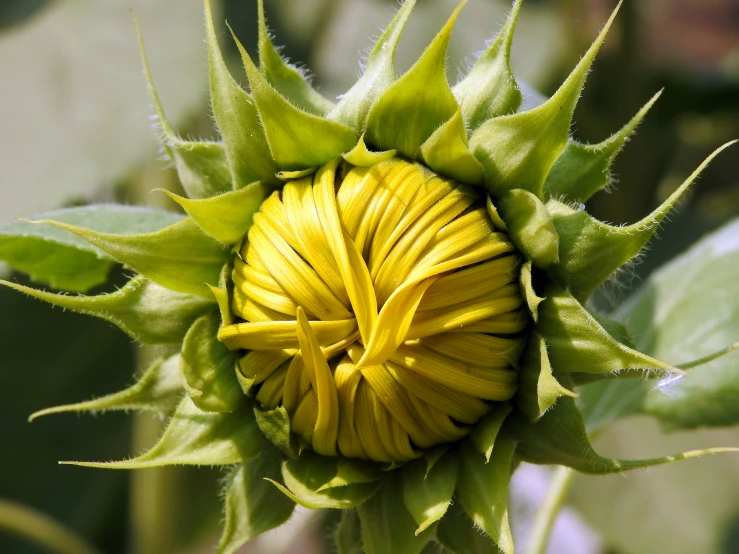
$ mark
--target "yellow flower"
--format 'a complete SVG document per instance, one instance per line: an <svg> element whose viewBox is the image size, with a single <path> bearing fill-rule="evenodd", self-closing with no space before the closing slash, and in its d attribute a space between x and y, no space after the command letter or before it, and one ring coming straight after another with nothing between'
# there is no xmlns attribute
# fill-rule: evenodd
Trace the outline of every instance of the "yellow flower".
<svg viewBox="0 0 739 554"><path fill-rule="evenodd" d="M393 62L396 46L415 1L406 0L369 54L363 76L336 104L321 97L296 69L280 58L269 37L260 0L259 69L238 42L250 88L245 92L225 68L207 1L206 21L211 100L221 142L185 141L176 135L165 118L147 71L164 145L176 166L188 198L171 194L188 217L109 206L70 209L43 220L48 226L18 223L17 236L37 238L59 255L75 252L72 265L82 271L115 260L138 272L120 292L94 297L57 295L9 283L2 283L51 303L107 319L144 344L176 344L179 351L156 362L133 388L96 400L49 409L35 415L69 410L142 409L172 414L160 443L141 456L120 462L78 464L98 467L135 468L174 464L235 465L226 488L226 527L219 551L232 552L250 538L287 520L295 503L314 508L358 509L344 514L339 535L346 538L359 525L366 554L418 554L433 537L454 552L466 552L465 541L479 540L475 524L506 554L514 551L507 510L509 476L520 461L563 465L588 473L607 473L659 464L712 451L625 462L598 456L590 446L574 388L596 380L681 371L630 347L617 323L583 306L590 294L642 249L665 216L716 152L659 208L634 226L614 227L593 219L581 205L609 183L609 165L658 95L615 135L599 145L583 145L569 138L572 115L591 64L615 15L555 95L538 106L521 110L522 96L508 66L512 39L521 1L516 0L507 23L464 79L451 89L445 75L445 52L459 7L412 68L396 80ZM68 257L45 265L18 256L8 261L45 281L78 290L90 288L93 277L75 278Z"/></svg>

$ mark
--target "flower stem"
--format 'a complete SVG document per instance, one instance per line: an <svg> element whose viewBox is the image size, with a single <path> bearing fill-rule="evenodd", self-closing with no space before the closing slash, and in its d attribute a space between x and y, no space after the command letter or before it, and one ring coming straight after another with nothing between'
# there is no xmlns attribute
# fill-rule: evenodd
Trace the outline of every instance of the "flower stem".
<svg viewBox="0 0 739 554"><path fill-rule="evenodd" d="M58 554L99 554L97 550L83 539L50 517L27 506L12 501L0 499L0 529L30 540L35 543L41 545Z"/></svg>
<svg viewBox="0 0 739 554"><path fill-rule="evenodd" d="M558 513L563 505L566 497L574 478L575 471L567 467L561 466L555 470L553 478L545 497L536 514L529 544L527 550L527 554L545 554L551 532Z"/></svg>

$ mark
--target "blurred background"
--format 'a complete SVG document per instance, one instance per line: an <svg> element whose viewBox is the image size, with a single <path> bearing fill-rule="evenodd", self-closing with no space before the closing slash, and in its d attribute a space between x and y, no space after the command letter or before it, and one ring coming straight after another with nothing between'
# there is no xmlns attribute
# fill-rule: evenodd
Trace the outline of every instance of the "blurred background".
<svg viewBox="0 0 739 554"><path fill-rule="evenodd" d="M168 116L183 136L213 137L207 99L207 76L201 0L0 0L0 222L68 205L113 201L173 208L153 187L177 188L179 184L156 144L130 9L139 17L155 81ZM156 354L139 348L110 324L57 310L0 288L0 497L26 504L64 523L104 552L146 554L212 552L221 519L218 493L221 471L181 468L130 473L59 466L57 460L104 460L120 458L147 448L161 433L163 422L151 417L113 413L95 417L64 414L27 423L28 414L48 406L82 400L122 388L132 382L135 368ZM626 0L589 78L575 116L574 137L597 143L619 128L661 87L666 90L615 164L617 194L598 194L588 206L596 217L615 224L637 221L664 200L713 149L739 135L739 2L735 0ZM577 480L551 546L552 553L739 553L739 457L730 455L694 461L637 474ZM395 0L266 0L268 21L286 57L313 70L315 86L330 99L347 89L359 75L358 59L398 6ZM617 2L613 0L525 0L512 48L514 73L548 96L554 91L582 55ZM707 233L739 215L739 167L736 148L716 159L651 244L649 254L596 299L604 309L615 309L655 269ZM642 417L621 421L600 437L596 445L605 456L646 457L717 444L739 445L739 431L729 430L663 434L654 421ZM452 83L501 26L510 7L509 0L470 0L460 17L449 51L449 78ZM301 513L284 528L243 552L329 553L324 537L333 522L318 513ZM420 0L401 42L397 71L407 70L455 7L456 0ZM518 517L517 533L526 536L525 522L547 487L548 470L526 466L514 479L514 517ZM253 53L256 45L256 0L213 0L217 21L227 20ZM45 550L0 532L0 552L31 554ZM221 40L238 80L245 81L232 42L222 33ZM98 292L112 290L125 280L120 270Z"/></svg>

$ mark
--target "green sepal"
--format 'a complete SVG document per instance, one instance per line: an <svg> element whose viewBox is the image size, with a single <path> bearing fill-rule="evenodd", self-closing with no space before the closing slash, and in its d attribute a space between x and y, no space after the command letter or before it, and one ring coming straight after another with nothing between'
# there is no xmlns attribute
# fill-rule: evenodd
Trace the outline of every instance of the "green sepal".
<svg viewBox="0 0 739 554"><path fill-rule="evenodd" d="M510 54L514 32L522 1L516 0L503 27L495 38L477 60L465 78L453 87L453 92L460 105L465 120L470 129L474 130L487 120L497 116L515 113L522 101L522 96L510 68Z"/></svg>
<svg viewBox="0 0 739 554"><path fill-rule="evenodd" d="M219 316L214 313L200 317L194 322L184 339L182 348L180 370L185 390L195 405L204 412L233 412L243 405L246 399L237 380L235 368L237 354L229 350L216 338L220 324Z"/></svg>
<svg viewBox="0 0 739 554"><path fill-rule="evenodd" d="M183 394L179 373L179 354L166 358L162 358L153 363L133 386L121 391L83 402L52 407L35 412L29 418L29 422L41 416L59 413L89 411L93 412L129 410L150 411L165 413L171 413L182 400Z"/></svg>
<svg viewBox="0 0 739 554"><path fill-rule="evenodd" d="M462 445L460 455L460 468L457 486L459 497L465 510L475 524L487 534L504 554L512 554L514 550L513 539L510 528L508 513L508 493L509 483L512 472L512 459L516 444L507 436L498 435L492 454L489 461L468 443Z"/></svg>
<svg viewBox="0 0 739 554"><path fill-rule="evenodd" d="M123 287L115 292L94 296L75 296L38 290L11 282L0 280L0 284L56 306L103 319L115 325L136 341L147 344L175 344L181 342L192 322L205 313L213 310L213 302L198 296L171 291L139 275L133 278Z"/></svg>
<svg viewBox="0 0 739 554"><path fill-rule="evenodd" d="M581 143L571 139L551 170L544 185L545 197L571 202L584 203L600 190L605 189L611 184L610 166L625 144L662 93L660 90L622 129L601 143L591 145Z"/></svg>
<svg viewBox="0 0 739 554"><path fill-rule="evenodd" d="M519 372L519 390L517 394L517 404L520 410L533 422L537 420L554 405L558 398L563 395L577 397L577 394L562 386L553 374L552 367L550 363L545 342L538 333L532 332L529 337L521 361Z"/></svg>
<svg viewBox="0 0 739 554"><path fill-rule="evenodd" d="M447 452L432 468L428 473L426 469L426 461L422 459L413 461L402 468L403 499L405 506L414 519L418 526L415 532L416 537L421 533L443 517L450 505L456 484L459 465L458 456L452 452Z"/></svg>
<svg viewBox="0 0 739 554"><path fill-rule="evenodd" d="M490 539L480 532L473 522L467 515L457 498L440 522L436 530L436 538L443 547L454 554L491 554L495 548L491 543Z"/></svg>
<svg viewBox="0 0 739 554"><path fill-rule="evenodd" d="M180 205L202 230L206 234L226 245L233 245L243 238L252 224L253 215L257 212L268 193L266 186L259 182L250 184L239 190L226 192L217 196L201 199L188 199L171 192L163 190L169 197Z"/></svg>
<svg viewBox="0 0 739 554"><path fill-rule="evenodd" d="M438 128L451 118L459 108L446 79L446 51L453 27L458 14L464 3L463 1L455 10L446 24L423 53L417 62L403 75L386 89L372 107L367 118L366 141L382 150L396 149L404 156L411 159L417 158L420 147L432 134Z"/></svg>
<svg viewBox="0 0 739 554"><path fill-rule="evenodd" d="M299 450L298 440L296 436L290 432L290 418L285 408L281 406L271 410L265 409L258 405L254 405L254 410L256 421L261 431L269 441L287 456L293 458L298 458Z"/></svg>
<svg viewBox="0 0 739 554"><path fill-rule="evenodd" d="M282 474L284 485L272 480L273 484L296 503L308 508L322 508L345 509L356 507L364 502L376 492L378 486L378 482L360 482L343 486L336 486L321 490L323 486L330 482L338 474L338 458L321 456L307 449L301 452L299 459L286 459L282 465Z"/></svg>
<svg viewBox="0 0 739 554"><path fill-rule="evenodd" d="M246 72L254 101L257 107L272 158L281 170L301 170L320 166L352 149L358 141L358 134L352 129L334 121L328 120L301 110L280 95L259 71L240 42L234 37L238 46Z"/></svg>
<svg viewBox="0 0 739 554"><path fill-rule="evenodd" d="M544 204L531 192L521 189L514 189L507 192L498 200L497 207L506 225L509 236L518 249L538 268L545 269L558 261L559 243L559 238L551 217Z"/></svg>
<svg viewBox="0 0 739 554"><path fill-rule="evenodd" d="M175 166L182 185L189 198L203 198L231 190L232 186L231 173L223 144L200 141L186 141L180 138L174 131L166 117L152 79L138 20L134 17L139 43L140 53L149 92L158 122L158 130L162 143Z"/></svg>
<svg viewBox="0 0 739 554"><path fill-rule="evenodd" d="M95 286L105 283L109 272L115 261L110 255L74 234L57 227L38 225L28 221L18 220L0 224L0 259L12 267L30 275L32 280L49 284L55 288L78 292L84 292ZM173 213L136 207L101 204L50 211L36 217L46 219L52 219L105 232L120 232L131 233L155 231L180 220L181 216Z"/></svg>
<svg viewBox="0 0 739 554"><path fill-rule="evenodd" d="M468 151L467 132L462 116L462 112L458 109L452 117L437 129L431 135L420 147L420 155L425 164L438 173L462 183L477 185L483 184L484 176L483 168L479 161Z"/></svg>
<svg viewBox="0 0 739 554"><path fill-rule="evenodd" d="M274 176L277 170L269 149L256 107L252 99L238 84L228 70L220 50L212 17L209 0L205 0L206 33L211 103L214 118L222 138L231 173L232 189L239 189L255 181L263 181L270 184L277 184Z"/></svg>
<svg viewBox="0 0 739 554"><path fill-rule="evenodd" d="M493 194L500 195L514 188L525 189L541 199L543 186L548 174L567 144L573 113L591 64L603 41L617 12L617 6L601 33L570 75L552 97L543 104L531 110L489 119L473 132L470 139L470 149L484 167L487 187Z"/></svg>
<svg viewBox="0 0 739 554"><path fill-rule="evenodd" d="M94 246L102 250L115 259L162 286L181 293L198 295L211 299L212 295L206 283L217 283L222 266L229 259L229 253L221 244L204 234L191 218L187 218L153 233L137 234L121 234L103 233L62 222L45 219L36 222L52 225L71 232L84 239Z"/></svg>
<svg viewBox="0 0 739 554"><path fill-rule="evenodd" d="M342 156L349 163L358 167L370 167L378 163L389 160L397 155L397 150L390 150L379 152L369 150L364 141L364 135L362 135L352 150Z"/></svg>
<svg viewBox="0 0 739 554"><path fill-rule="evenodd" d="M382 477L382 473L378 464L368 461L343 457L338 457L336 464L336 473L329 481L319 487L318 492L324 491L332 488L363 483L371 483L378 480Z"/></svg>
<svg viewBox="0 0 739 554"><path fill-rule="evenodd" d="M364 131L365 123L370 110L380 96L395 80L394 57L401 34L415 4L415 0L405 0L393 18L375 43L367 58L362 76L342 97L334 110L329 113L327 118L341 123L360 133Z"/></svg>
<svg viewBox="0 0 739 554"><path fill-rule="evenodd" d="M263 0L258 1L258 41L260 70L268 82L284 97L293 104L306 111L319 115L324 115L334 108L334 103L325 98L313 89L301 71L296 67L286 62L278 52L272 42L267 28Z"/></svg>
<svg viewBox="0 0 739 554"><path fill-rule="evenodd" d="M416 522L405 506L403 496L403 489L402 478L399 471L393 471L383 480L379 489L374 495L357 509L360 521L362 538L365 554L420 554L433 535L433 526L417 535L415 533L417 526Z"/></svg>
<svg viewBox="0 0 739 554"><path fill-rule="evenodd" d="M619 342L608 333L568 291L562 290L555 286L550 286L546 292L546 298L539 307L539 319L537 331L545 341L551 366L559 373L608 373L626 370L652 370L660 372L681 372L675 367L639 352Z"/></svg>
<svg viewBox="0 0 739 554"><path fill-rule="evenodd" d="M265 445L265 440L256 423L251 406L246 406L234 413L214 413L201 411L188 396L184 396L160 440L147 452L131 459L111 462L60 462L64 464L113 469L136 469L176 465L205 465L210 466L227 465L244 462L258 455Z"/></svg>
<svg viewBox="0 0 739 554"><path fill-rule="evenodd" d="M487 414L475 425L470 436L470 443L477 451L485 456L486 463L490 461L496 440L504 421L512 411L512 406L507 403L495 403Z"/></svg>
<svg viewBox="0 0 739 554"><path fill-rule="evenodd" d="M714 151L657 209L637 223L622 227L609 225L595 219L583 210L575 210L557 201L551 200L546 204L560 238L559 247L560 264L552 268L551 275L568 287L578 299L584 300L620 267L635 257L642 249L681 197L713 159L722 151L732 145L735 141L726 144Z"/></svg>
<svg viewBox="0 0 739 554"><path fill-rule="evenodd" d="M345 510L341 512L339 521L331 534L336 554L364 554L361 543L361 534L359 518L357 514L356 510Z"/></svg>
<svg viewBox="0 0 739 554"><path fill-rule="evenodd" d="M311 167L306 169L293 171L280 171L275 175L280 181L285 182L292 180L301 178L313 175L318 171L319 167Z"/></svg>
<svg viewBox="0 0 739 554"><path fill-rule="evenodd" d="M233 468L226 479L225 492L225 524L217 551L218 554L233 554L245 543L253 538L286 522L293 512L295 504L265 479L280 480L280 452L266 445L259 455Z"/></svg>
<svg viewBox="0 0 739 554"><path fill-rule="evenodd" d="M519 280L520 290L528 308L529 313L534 322L538 322L538 306L544 299L536 294L533 284L532 267L532 263L530 259L522 265Z"/></svg>
<svg viewBox="0 0 739 554"><path fill-rule="evenodd" d="M535 464L550 464L567 466L587 474L608 474L668 464L674 462L710 454L739 452L739 448L713 448L690 451L668 456L637 460L619 460L602 457L594 451L588 437L583 420L582 415L571 398L563 397L557 403L552 410L548 411L536 424L532 425L521 416L509 419L510 429L519 440L516 450L516 455L519 460Z"/></svg>

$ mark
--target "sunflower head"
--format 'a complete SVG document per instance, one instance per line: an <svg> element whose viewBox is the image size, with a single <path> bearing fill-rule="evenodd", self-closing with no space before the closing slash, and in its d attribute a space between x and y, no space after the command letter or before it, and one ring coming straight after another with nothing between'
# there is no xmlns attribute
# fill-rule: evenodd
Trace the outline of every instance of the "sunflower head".
<svg viewBox="0 0 739 554"><path fill-rule="evenodd" d="M715 153L660 207L636 224L615 228L590 216L582 204L609 184L609 165L659 94L622 129L601 144L586 145L569 138L572 116L590 66L616 14L550 100L524 99L509 67L511 43L521 1L517 0L504 27L461 81L451 88L446 79L445 53L460 6L414 65L397 79L392 61L400 35L415 3L406 0L371 50L360 80L335 104L319 95L299 71L280 57L267 32L262 1L259 5L259 67L238 41L249 89L243 89L225 67L207 0L205 6L211 101L221 141L187 141L177 136L165 118L146 68L162 141L178 172L187 197L171 194L188 216L108 208L69 210L42 222L55 226L51 243L79 245L82 239L97 257L119 261L138 273L117 293L94 297L59 295L3 283L49 302L108 319L143 343L178 345L129 389L100 399L41 412L135 408L172 414L168 429L153 450L131 460L81 465L133 468L172 464L234 465L226 492L226 528L220 549L230 553L248 539L285 521L296 503L310 507L347 509L339 535L360 526L366 553L419 553L433 536L453 552L466 552L462 539L476 540L479 526L504 553L514 551L507 515L507 482L519 461L564 465L588 473L608 473L675 460L671 458L626 462L601 457L592 450L575 398L577 385L597 380L681 371L633 349L622 327L586 306L589 295L641 251L659 224ZM116 218L98 219L99 212L114 211Z"/></svg>

